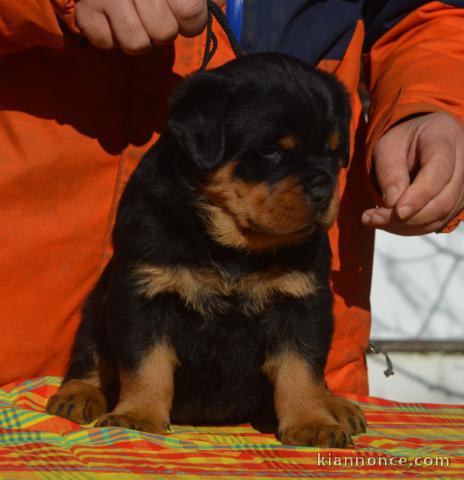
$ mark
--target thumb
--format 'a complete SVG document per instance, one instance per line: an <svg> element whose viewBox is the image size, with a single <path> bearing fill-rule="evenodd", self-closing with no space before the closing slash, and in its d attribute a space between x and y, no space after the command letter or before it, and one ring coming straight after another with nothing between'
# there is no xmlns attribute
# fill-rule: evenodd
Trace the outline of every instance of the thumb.
<svg viewBox="0 0 464 480"><path fill-rule="evenodd" d="M407 148L402 143L392 128L378 142L374 150L373 157L373 162L377 181L381 189L384 203L386 207L393 208L400 197L410 184L410 180L407 157Z"/></svg>

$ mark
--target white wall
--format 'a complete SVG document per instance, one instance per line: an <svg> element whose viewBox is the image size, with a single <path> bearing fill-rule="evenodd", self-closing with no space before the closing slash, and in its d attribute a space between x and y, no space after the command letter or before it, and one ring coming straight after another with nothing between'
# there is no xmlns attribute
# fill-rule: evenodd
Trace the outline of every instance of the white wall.
<svg viewBox="0 0 464 480"><path fill-rule="evenodd" d="M434 234L418 237L401 237L378 231L376 238L373 284L371 299L373 315L372 338L379 339L441 339L464 340L464 225L461 224L452 234Z"/></svg>
<svg viewBox="0 0 464 480"><path fill-rule="evenodd" d="M452 233L417 237L399 237L379 231L376 238L373 285L371 299L373 314L373 321L371 339L376 340L408 340L415 339L464 341L464 224ZM388 379L383 374L385 363L382 355L368 355L370 390L371 395L399 401L443 403L464 403L464 351L462 355L390 353L396 374Z"/></svg>
<svg viewBox="0 0 464 480"><path fill-rule="evenodd" d="M370 395L397 401L420 403L435 403L464 404L464 355L433 353L429 354L405 353L391 353L390 357L393 363L395 374L387 378L383 373L386 367L382 355L368 355Z"/></svg>

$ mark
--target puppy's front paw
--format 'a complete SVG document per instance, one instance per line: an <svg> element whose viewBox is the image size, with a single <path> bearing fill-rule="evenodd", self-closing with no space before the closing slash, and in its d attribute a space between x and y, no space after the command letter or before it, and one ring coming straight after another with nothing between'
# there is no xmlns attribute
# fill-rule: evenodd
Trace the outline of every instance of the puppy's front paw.
<svg viewBox="0 0 464 480"><path fill-rule="evenodd" d="M126 414L108 414L98 420L95 426L98 427L117 427L162 435L165 434L170 425L166 422L153 422L142 418L134 414L128 413Z"/></svg>
<svg viewBox="0 0 464 480"><path fill-rule="evenodd" d="M105 398L102 392L97 388L79 381L74 380L63 385L56 394L51 397L48 402L46 408L47 413L63 417L80 424L86 424L91 422L102 415L107 412L107 406Z"/></svg>
<svg viewBox="0 0 464 480"><path fill-rule="evenodd" d="M337 448L353 448L353 442L350 436L347 432L340 424L332 425L321 423L309 423L301 425L287 427L278 431L278 438L282 443L290 445Z"/></svg>
<svg viewBox="0 0 464 480"><path fill-rule="evenodd" d="M347 431L354 435L366 432L366 421L363 413L359 406L352 402L342 397L337 396L329 392L326 398L326 405L331 414L337 422L341 424Z"/></svg>

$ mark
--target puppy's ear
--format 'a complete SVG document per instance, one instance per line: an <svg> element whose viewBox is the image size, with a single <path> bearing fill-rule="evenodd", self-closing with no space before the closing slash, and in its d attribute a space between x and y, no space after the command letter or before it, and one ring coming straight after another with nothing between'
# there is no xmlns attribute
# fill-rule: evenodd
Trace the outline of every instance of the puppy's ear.
<svg viewBox="0 0 464 480"><path fill-rule="evenodd" d="M189 78L177 89L171 101L171 111L168 126L183 148L200 168L206 170L214 168L223 160L225 148L225 136L224 115L227 102L227 96L226 87L223 80L210 73L200 73Z"/></svg>
<svg viewBox="0 0 464 480"><path fill-rule="evenodd" d="M338 149L341 156L341 167L348 167L350 156L350 129L351 113L350 98L344 85L331 74L323 74L330 89L330 93L329 110L334 119L338 138Z"/></svg>
<svg viewBox="0 0 464 480"><path fill-rule="evenodd" d="M349 96L344 87L340 83L336 93L337 114L338 118L338 129L340 133L340 143L342 156L342 167L348 167L350 156L350 132L351 110Z"/></svg>

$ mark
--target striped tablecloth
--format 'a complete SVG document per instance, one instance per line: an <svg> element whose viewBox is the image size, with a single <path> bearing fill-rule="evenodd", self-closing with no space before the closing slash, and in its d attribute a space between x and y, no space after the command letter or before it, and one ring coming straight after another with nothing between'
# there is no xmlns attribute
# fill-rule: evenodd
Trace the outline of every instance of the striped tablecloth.
<svg viewBox="0 0 464 480"><path fill-rule="evenodd" d="M285 446L276 441L272 433L260 433L248 425L216 427L173 426L171 434L164 436L151 435L123 429L82 427L60 418L50 416L44 413L45 400L56 391L60 378L44 377L17 384L10 384L0 389L0 480L135 479L165 479L175 477L185 479L236 479L240 477L248 479L285 479L296 478L359 479L416 478L464 479L464 406L453 406L429 404L403 404L370 397L354 397L365 411L369 426L368 433L355 437L356 449L334 450Z"/></svg>

